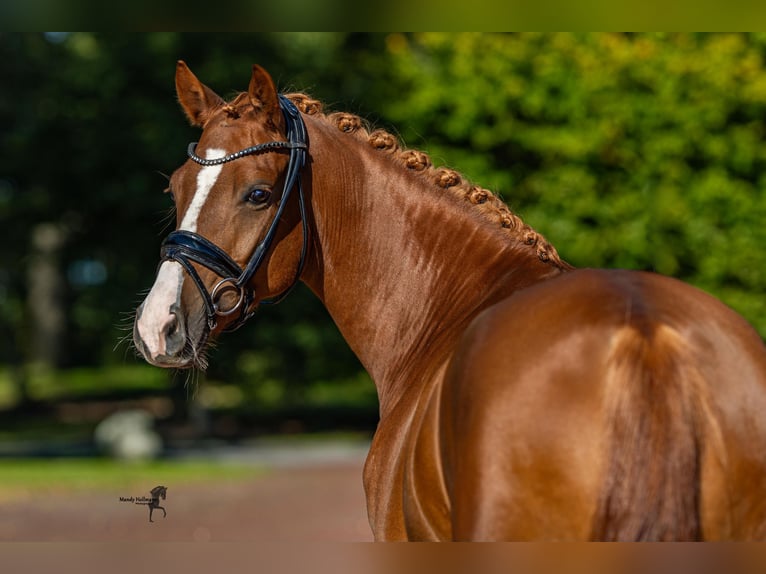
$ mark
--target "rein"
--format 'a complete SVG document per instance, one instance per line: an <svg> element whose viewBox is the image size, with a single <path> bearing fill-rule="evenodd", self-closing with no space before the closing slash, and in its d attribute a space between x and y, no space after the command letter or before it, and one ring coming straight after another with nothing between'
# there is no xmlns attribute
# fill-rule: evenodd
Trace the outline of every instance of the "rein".
<svg viewBox="0 0 766 574"><path fill-rule="evenodd" d="M205 159L195 155L196 141L189 144L187 154L191 160L203 166L220 165L250 155L284 149L290 149L290 157L285 177L284 187L277 210L264 238L255 248L244 270L222 249L204 237L194 232L183 230L172 231L161 245L161 262L174 261L180 264L193 280L202 297L206 309L208 328L212 331L217 325L217 317L228 317L239 311L239 317L224 330L232 331L238 328L255 314L255 309L248 310L254 302L255 294L249 283L263 262L276 234L278 225L293 188L297 188L299 209L303 232L303 239L300 259L293 282L285 291L271 299L261 301L261 304L276 304L285 298L297 284L304 267L308 244L308 233L304 195L301 183L301 173L305 164L308 147L306 130L299 111L291 101L279 94L280 105L286 122L287 141L268 142L246 148L220 158ZM209 293L192 263L196 263L209 269L221 277ZM237 301L233 307L223 310L216 299L224 292L232 290L237 292Z"/></svg>

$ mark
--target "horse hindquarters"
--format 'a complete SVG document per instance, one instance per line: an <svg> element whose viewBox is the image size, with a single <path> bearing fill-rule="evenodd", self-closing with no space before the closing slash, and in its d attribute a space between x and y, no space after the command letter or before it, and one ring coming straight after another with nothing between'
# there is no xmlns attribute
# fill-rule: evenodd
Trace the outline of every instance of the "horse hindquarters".
<svg viewBox="0 0 766 574"><path fill-rule="evenodd" d="M755 331L741 317L714 298L694 288L674 280L650 274L629 274L639 286L645 313L638 312L612 334L605 408L608 418L607 466L590 537L597 540L742 540L763 539L766 535L766 428L762 414L766 408L766 348Z"/></svg>
<svg viewBox="0 0 766 574"><path fill-rule="evenodd" d="M466 336L445 382L442 422L455 538L462 539L589 539L644 540L761 537L766 481L766 426L758 413L766 409L766 362L763 345L750 327L722 304L692 288L658 276L625 272L579 271L520 292L479 317Z"/></svg>
<svg viewBox="0 0 766 574"><path fill-rule="evenodd" d="M441 430L448 491L451 504L453 538L457 540L582 540L588 537L602 479L604 441L602 405L605 355L599 333L577 330L578 318L564 325L559 320L567 314L555 292L549 298L535 286L485 311L473 322L454 357L447 374L442 395Z"/></svg>

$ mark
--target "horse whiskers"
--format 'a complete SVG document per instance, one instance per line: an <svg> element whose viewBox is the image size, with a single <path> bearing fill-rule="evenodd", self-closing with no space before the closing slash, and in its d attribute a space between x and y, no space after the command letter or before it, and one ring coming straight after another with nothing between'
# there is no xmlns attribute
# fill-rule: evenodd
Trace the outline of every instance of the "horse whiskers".
<svg viewBox="0 0 766 574"><path fill-rule="evenodd" d="M195 349L194 351L192 365L193 363L193 368L201 372L205 372L209 364L207 355L207 351L204 349L199 350Z"/></svg>
<svg viewBox="0 0 766 574"><path fill-rule="evenodd" d="M132 333L127 333L122 336L118 338L112 350L114 353L118 350L121 345L126 345L126 354L131 348L138 353L138 351L135 347L133 340Z"/></svg>
<svg viewBox="0 0 766 574"><path fill-rule="evenodd" d="M135 319L135 315L131 316L127 316L123 317L120 321L113 325L114 328L120 331L128 331L132 332L134 325Z"/></svg>
<svg viewBox="0 0 766 574"><path fill-rule="evenodd" d="M176 210L174 205L165 211L165 213L161 217L158 223L162 226L158 234L160 236L164 236L167 232L168 228L172 225L176 218Z"/></svg>
<svg viewBox="0 0 766 574"><path fill-rule="evenodd" d="M200 381L204 374L207 367L207 359L195 353L191 367L184 369L185 373L185 379L184 386L187 392L187 398L195 398L200 386ZM189 391L191 388L191 397L189 397Z"/></svg>
<svg viewBox="0 0 766 574"><path fill-rule="evenodd" d="M133 327L136 313L133 310L128 312L121 312L122 317L119 323L115 324L114 328L125 333L118 337L112 350L112 352L116 352L121 345L125 345L124 359L131 348L140 358L140 355L134 344L133 337Z"/></svg>
<svg viewBox="0 0 766 574"><path fill-rule="evenodd" d="M199 388L199 380L202 374L203 373L195 368L186 369L186 379L184 383L184 386L187 392L187 400L189 397L189 388L192 391L191 398L195 398L197 392Z"/></svg>
<svg viewBox="0 0 766 574"><path fill-rule="evenodd" d="M116 329L125 333L118 338L113 348L113 352L116 352L121 345L126 344L126 355L129 350L133 349L139 357L138 351L135 347L133 341L133 332L136 315L136 311L134 310L120 312L121 317L119 322L112 326Z"/></svg>
<svg viewBox="0 0 766 574"><path fill-rule="evenodd" d="M208 362L206 350L207 344L197 345L193 339L187 334L184 348L181 355L182 359L185 361L189 360L190 366L186 369L191 372L205 372L208 366Z"/></svg>
<svg viewBox="0 0 766 574"><path fill-rule="evenodd" d="M171 178L171 176L161 171L157 170L156 169L155 173L161 176L168 182L170 182Z"/></svg>

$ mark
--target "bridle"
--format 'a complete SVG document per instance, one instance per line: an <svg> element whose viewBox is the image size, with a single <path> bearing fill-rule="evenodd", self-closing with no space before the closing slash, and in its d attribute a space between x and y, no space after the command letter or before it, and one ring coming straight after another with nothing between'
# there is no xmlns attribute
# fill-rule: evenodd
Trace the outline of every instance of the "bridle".
<svg viewBox="0 0 766 574"><path fill-rule="evenodd" d="M183 230L172 231L164 241L161 248L161 261L177 261L191 277L199 291L205 306L209 331L216 329L218 317L229 317L239 311L239 317L224 330L229 331L237 329L255 314L255 309L249 309L254 301L254 291L249 283L263 262L276 234L278 225L293 188L297 188L299 208L303 233L303 239L300 259L293 282L287 289L274 298L261 301L261 304L276 304L285 298L297 284L304 266L308 243L308 232L305 208L305 200L301 183L301 173L305 163L308 147L306 130L299 111L289 99L280 94L279 100L286 124L287 141L277 141L261 143L216 159L205 159L195 155L196 141L189 144L187 154L190 159L203 166L220 165L250 155L284 149L290 149L290 157L285 176L284 186L277 210L264 238L255 248L246 266L243 270L226 252L204 237L194 232ZM211 270L221 278L209 292L191 262L199 264ZM225 291L236 290L237 300L234 306L222 310L216 298Z"/></svg>
<svg viewBox="0 0 766 574"><path fill-rule="evenodd" d="M203 166L220 165L250 155L284 149L290 149L290 157L285 176L284 186L277 210L264 238L255 248L246 266L242 268L222 249L198 233L185 230L177 230L170 233L161 245L161 262L174 261L180 264L193 280L202 297L206 309L208 330L216 329L218 317L230 317L239 311L239 317L224 330L229 331L237 329L255 314L255 308L250 309L256 297L250 282L263 262L276 234L278 225L293 188L297 188L298 201L303 233L303 239L300 259L293 282L287 289L272 299L262 300L260 304L276 304L285 298L297 284L304 267L308 244L308 233L304 195L301 183L301 173L305 163L308 147L306 130L299 111L289 99L280 94L279 100L286 124L287 141L274 141L255 145L219 158L205 159L195 155L197 142L190 143L187 150L188 158ZM210 269L221 278L209 293L192 262ZM224 291L236 291L237 302L231 308L222 309L219 305L218 298Z"/></svg>

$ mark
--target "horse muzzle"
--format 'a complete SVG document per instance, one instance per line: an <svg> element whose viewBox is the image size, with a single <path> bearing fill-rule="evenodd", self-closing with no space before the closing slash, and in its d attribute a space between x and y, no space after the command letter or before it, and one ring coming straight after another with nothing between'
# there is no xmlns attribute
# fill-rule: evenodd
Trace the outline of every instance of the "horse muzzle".
<svg viewBox="0 0 766 574"><path fill-rule="evenodd" d="M163 288L156 286L137 310L133 331L133 339L135 347L142 357L152 365L167 368L186 368L196 366L199 350L203 348L209 335L204 317L200 316L200 320L191 320L182 310L180 303L163 297Z"/></svg>

